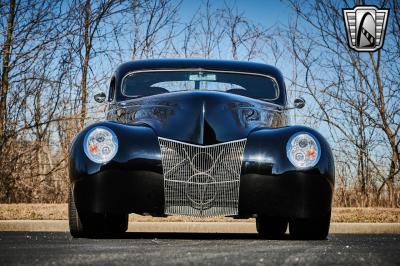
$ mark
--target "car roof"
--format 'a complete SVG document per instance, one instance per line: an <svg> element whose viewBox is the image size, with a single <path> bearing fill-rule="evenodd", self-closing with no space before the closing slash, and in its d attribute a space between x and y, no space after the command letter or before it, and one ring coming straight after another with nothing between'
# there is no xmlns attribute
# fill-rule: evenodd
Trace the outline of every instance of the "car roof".
<svg viewBox="0 0 400 266"><path fill-rule="evenodd" d="M126 75L131 72L143 70L154 70L177 69L191 69L225 71L241 72L261 74L270 76L276 80L280 89L280 96L277 103L285 105L286 103L286 90L282 73L275 67L267 64L245 61L223 60L201 59L150 59L148 60L137 60L124 63L118 66L114 75L116 88L121 88L122 79ZM117 89L117 99L119 95L119 89Z"/></svg>

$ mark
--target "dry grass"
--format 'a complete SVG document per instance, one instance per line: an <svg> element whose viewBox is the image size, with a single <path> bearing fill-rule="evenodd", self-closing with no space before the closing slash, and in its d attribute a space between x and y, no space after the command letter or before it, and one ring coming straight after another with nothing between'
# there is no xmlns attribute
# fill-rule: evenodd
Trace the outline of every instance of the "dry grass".
<svg viewBox="0 0 400 266"><path fill-rule="evenodd" d="M0 220L63 220L67 219L67 204L0 204ZM400 223L400 208L333 208L332 219L333 222L357 222ZM255 219L241 220L223 217L218 217L202 219L190 217L178 216L172 216L165 218L135 215L130 215L130 221L136 221L145 222L164 221L168 222L177 221L184 221L186 222L195 221L216 222L221 221L228 222L243 221L254 222Z"/></svg>
<svg viewBox="0 0 400 266"><path fill-rule="evenodd" d="M67 219L67 215L68 211L67 208L67 204L0 204L0 220L62 220Z"/></svg>
<svg viewBox="0 0 400 266"><path fill-rule="evenodd" d="M332 218L334 222L364 222L387 223L400 223L400 208L375 208L371 207L367 208L341 208L333 208Z"/></svg>

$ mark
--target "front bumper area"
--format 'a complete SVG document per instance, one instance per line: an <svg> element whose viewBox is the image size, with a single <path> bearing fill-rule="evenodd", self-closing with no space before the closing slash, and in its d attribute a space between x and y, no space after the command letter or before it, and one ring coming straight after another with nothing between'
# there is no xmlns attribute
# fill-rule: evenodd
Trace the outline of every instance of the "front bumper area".
<svg viewBox="0 0 400 266"><path fill-rule="evenodd" d="M324 177L312 173L292 172L281 175L274 176L255 174L245 174L241 176L241 181L239 201L239 217L250 217L254 215L263 215L293 218L303 218L320 217L329 213L331 209L332 187ZM107 170L81 179L73 184L73 192L78 209L98 213L127 213L150 214L156 216L163 216L165 211L164 190L164 180L162 174L149 171L133 171Z"/></svg>
<svg viewBox="0 0 400 266"><path fill-rule="evenodd" d="M241 184L239 200L239 215L243 216L262 215L278 217L297 218L312 218L323 217L329 214L331 210L332 198L332 187L325 177L313 173L297 172L290 172L280 175L271 175L249 174L243 175Z"/></svg>
<svg viewBox="0 0 400 266"><path fill-rule="evenodd" d="M127 171L114 169L112 170L106 170L81 179L77 181L73 184L73 194L78 208L87 211L98 213L140 213L138 214L148 213L154 215L164 215L164 191L163 178L162 174L149 171Z"/></svg>
<svg viewBox="0 0 400 266"><path fill-rule="evenodd" d="M238 218L245 218L257 215L263 215L293 218L309 218L326 216L330 212L331 208L334 180L334 166L330 148L318 133L312 132L319 139L323 152L320 160L315 167L305 170L295 169L287 159L284 150L287 140L295 132L300 130L307 131L308 128L288 127L286 128L262 130L251 133L247 139L241 167L239 193ZM73 193L78 209L98 213L127 213L150 214L156 216L164 216L166 211L164 179L159 145L155 134L150 128L126 126L122 130L119 125L108 124L118 136L120 143L124 143L115 158L110 162L104 165L95 164L86 158L82 150L82 140L84 133L77 137L71 150L70 165L70 178L73 189Z"/></svg>

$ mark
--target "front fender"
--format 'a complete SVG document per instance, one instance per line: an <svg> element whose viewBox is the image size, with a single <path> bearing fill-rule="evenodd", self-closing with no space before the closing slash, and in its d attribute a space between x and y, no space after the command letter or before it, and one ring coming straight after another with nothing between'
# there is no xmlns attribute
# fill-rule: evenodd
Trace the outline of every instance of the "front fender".
<svg viewBox="0 0 400 266"><path fill-rule="evenodd" d="M157 136L151 128L143 126L138 126L126 125L108 121L104 121L90 125L80 132L75 138L71 146L69 159L69 172L70 181L74 182L91 175L110 170L116 170L133 169L147 171L147 170L158 173L162 173L162 167L160 157L160 150ZM111 161L104 164L95 163L88 158L85 153L83 147L84 139L88 131L97 126L103 126L112 130L116 135L118 139L119 145L117 153Z"/></svg>
<svg viewBox="0 0 400 266"><path fill-rule="evenodd" d="M241 177L240 183L239 210L240 215L264 214L271 216L299 218L322 217L330 214L335 177L333 157L328 143L319 133L312 129L302 126L291 126L274 129L261 129L254 131L248 136L243 158ZM297 169L288 159L286 153L286 146L291 136L298 132L309 132L320 142L321 154L320 159L315 166L307 169Z"/></svg>
<svg viewBox="0 0 400 266"><path fill-rule="evenodd" d="M269 129L261 129L253 132L248 136L243 158L243 166L242 173L252 173L252 172L269 174L270 175L280 175L289 172L311 172L319 174L327 179L332 186L334 185L334 161L330 146L323 136L316 131L310 128L302 126L288 126L288 127ZM312 134L318 141L320 143L321 153L320 159L314 167L303 170L297 169L289 160L286 154L286 146L291 136L299 132L306 132Z"/></svg>

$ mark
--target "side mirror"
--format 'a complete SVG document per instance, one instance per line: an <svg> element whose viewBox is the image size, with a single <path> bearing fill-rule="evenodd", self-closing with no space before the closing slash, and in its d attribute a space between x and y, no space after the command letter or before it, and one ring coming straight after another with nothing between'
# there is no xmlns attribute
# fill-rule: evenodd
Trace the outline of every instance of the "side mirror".
<svg viewBox="0 0 400 266"><path fill-rule="evenodd" d="M301 98L296 98L293 103L294 104L294 108L300 109L304 107L305 105L305 101L304 99L300 97Z"/></svg>
<svg viewBox="0 0 400 266"><path fill-rule="evenodd" d="M103 92L101 93L97 93L99 94L94 95L94 100L99 103L101 103L105 102L106 98L106 94Z"/></svg>

